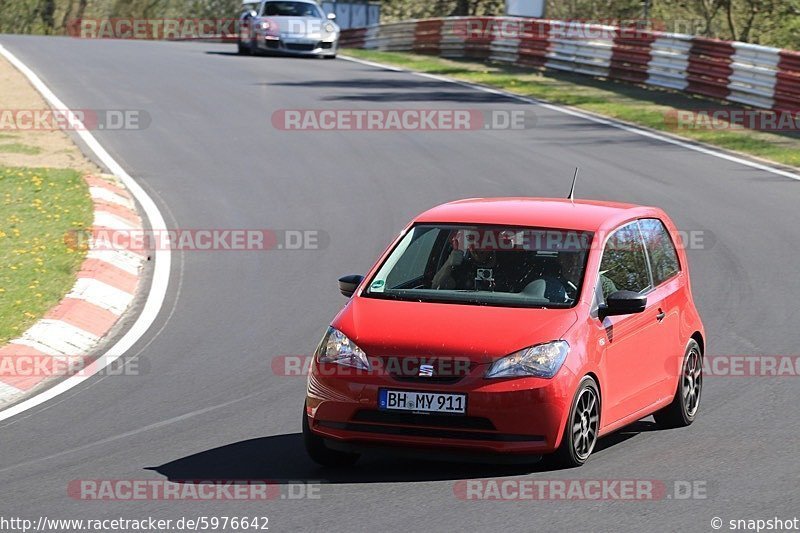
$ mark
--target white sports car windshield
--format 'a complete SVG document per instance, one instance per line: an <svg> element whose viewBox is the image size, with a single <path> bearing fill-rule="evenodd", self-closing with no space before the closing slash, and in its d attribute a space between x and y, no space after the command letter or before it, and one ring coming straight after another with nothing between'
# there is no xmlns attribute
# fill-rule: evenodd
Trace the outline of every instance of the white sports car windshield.
<svg viewBox="0 0 800 533"><path fill-rule="evenodd" d="M317 18L325 18L318 6L314 4L305 2L281 1L277 2L266 2L264 9L264 16L306 17Z"/></svg>

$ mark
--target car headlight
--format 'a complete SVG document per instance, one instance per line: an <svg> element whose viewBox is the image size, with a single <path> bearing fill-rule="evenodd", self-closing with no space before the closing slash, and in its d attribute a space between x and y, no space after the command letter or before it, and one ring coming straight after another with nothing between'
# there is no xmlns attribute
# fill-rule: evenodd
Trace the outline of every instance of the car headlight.
<svg viewBox="0 0 800 533"><path fill-rule="evenodd" d="M546 378L552 378L561 367L569 351L569 346L566 341L560 340L534 346L519 351L495 361L486 374L485 378L492 378L522 376L534 376Z"/></svg>
<svg viewBox="0 0 800 533"><path fill-rule="evenodd" d="M263 30L265 31L270 29L270 23L267 21L262 21L259 26L261 30Z"/></svg>
<svg viewBox="0 0 800 533"><path fill-rule="evenodd" d="M370 370L370 365L367 356L361 349L344 334L333 327L329 327L316 352L316 357L318 362L329 363L333 363L365 370Z"/></svg>
<svg viewBox="0 0 800 533"><path fill-rule="evenodd" d="M330 33L334 33L336 28L335 27L332 23L329 22L325 24L324 29L326 32Z"/></svg>

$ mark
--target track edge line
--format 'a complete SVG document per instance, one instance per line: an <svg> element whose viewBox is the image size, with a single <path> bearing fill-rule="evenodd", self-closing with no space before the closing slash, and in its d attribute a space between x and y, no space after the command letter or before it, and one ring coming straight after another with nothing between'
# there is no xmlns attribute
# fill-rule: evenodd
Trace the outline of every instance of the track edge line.
<svg viewBox="0 0 800 533"><path fill-rule="evenodd" d="M73 376L34 396L0 411L0 422L4 421L38 406L66 392L87 380L98 372L124 355L151 327L160 312L167 294L171 269L171 246L161 246L155 252L155 263L151 282L145 303L136 320L120 339L99 357L93 373ZM76 126L75 132L107 169L123 183L140 205L153 231L162 231L166 236L166 223L156 204L144 189L121 166L83 125L73 111L68 108L63 103L32 70L0 43L0 54L21 72L52 108L67 110Z"/></svg>

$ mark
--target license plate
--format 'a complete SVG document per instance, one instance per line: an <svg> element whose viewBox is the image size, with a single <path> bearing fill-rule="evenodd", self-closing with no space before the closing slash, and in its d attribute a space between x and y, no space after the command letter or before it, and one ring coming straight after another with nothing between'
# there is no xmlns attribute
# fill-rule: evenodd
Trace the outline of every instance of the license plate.
<svg viewBox="0 0 800 533"><path fill-rule="evenodd" d="M466 394L455 394L391 390L385 389L380 389L378 407L382 410L393 410L438 413L466 414Z"/></svg>

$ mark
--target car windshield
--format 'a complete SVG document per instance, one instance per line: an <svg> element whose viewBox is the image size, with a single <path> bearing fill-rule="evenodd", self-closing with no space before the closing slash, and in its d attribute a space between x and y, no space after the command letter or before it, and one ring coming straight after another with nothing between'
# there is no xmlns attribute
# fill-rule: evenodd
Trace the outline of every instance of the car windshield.
<svg viewBox="0 0 800 533"><path fill-rule="evenodd" d="M266 2L263 15L267 16L307 17L320 18L324 18L317 5L311 3L286 1L287 2Z"/></svg>
<svg viewBox="0 0 800 533"><path fill-rule="evenodd" d="M411 228L389 255L368 284L363 296L378 298L416 301L498 306L551 308L571 307L576 303L583 280L587 255L592 239L591 232L556 229L418 224Z"/></svg>

